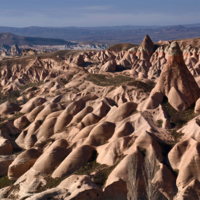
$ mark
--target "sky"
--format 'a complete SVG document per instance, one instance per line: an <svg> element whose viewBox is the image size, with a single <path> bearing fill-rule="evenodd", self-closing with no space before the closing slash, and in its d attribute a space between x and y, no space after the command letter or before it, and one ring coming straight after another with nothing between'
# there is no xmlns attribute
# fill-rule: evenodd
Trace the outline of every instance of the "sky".
<svg viewBox="0 0 200 200"><path fill-rule="evenodd" d="M149 26L156 25L166 26L167 25L179 25L200 23L200 0L0 0L0 26L21 27L37 26L48 27L65 27L72 26L85 27L108 26L135 25Z"/></svg>

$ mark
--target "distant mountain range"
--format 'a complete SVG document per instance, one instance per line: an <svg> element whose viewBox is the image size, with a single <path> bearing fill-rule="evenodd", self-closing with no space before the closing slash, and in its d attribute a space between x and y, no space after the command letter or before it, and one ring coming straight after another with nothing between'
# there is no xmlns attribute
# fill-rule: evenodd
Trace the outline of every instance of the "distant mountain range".
<svg viewBox="0 0 200 200"><path fill-rule="evenodd" d="M61 45L69 41L82 42L88 41L95 42L103 42L112 44L121 43L131 43L140 44L147 33L152 39L154 43L160 40L171 40L193 38L200 37L200 23L198 24L194 24L171 26L124 26L102 27L48 27L27 27L23 28L5 27L0 26L0 33L12 33L20 36L14 36L16 35L11 36L9 45L14 42L19 42L19 45L23 44L38 44L43 45L47 44L56 45ZM1 38L0 43L3 43ZM32 38L36 36L38 38ZM54 37L56 39L50 39ZM2 39L2 34L0 36ZM19 37L23 36L22 38Z"/></svg>
<svg viewBox="0 0 200 200"><path fill-rule="evenodd" d="M30 37L20 36L10 33L0 33L0 44L9 45L17 44L18 45L73 45L74 43L61 39L44 38L40 37Z"/></svg>
<svg viewBox="0 0 200 200"><path fill-rule="evenodd" d="M62 50L69 49L80 50L84 49L95 50L100 50L108 48L109 46L108 44L104 44L95 42L82 42L78 43L74 42L71 42L61 39L44 38L40 37L30 37L20 36L10 33L0 33L0 56L2 56L2 52L3 52L3 56L10 55L10 50L12 45L17 45L18 48L18 45L20 49L28 49L30 48L37 51L49 51ZM20 52L19 51L16 55L20 54Z"/></svg>

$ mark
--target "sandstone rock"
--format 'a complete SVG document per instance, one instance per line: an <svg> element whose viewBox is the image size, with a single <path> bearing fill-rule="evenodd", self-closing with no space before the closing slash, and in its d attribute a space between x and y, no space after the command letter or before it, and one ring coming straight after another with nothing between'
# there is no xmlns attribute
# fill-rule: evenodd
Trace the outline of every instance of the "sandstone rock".
<svg viewBox="0 0 200 200"><path fill-rule="evenodd" d="M153 52L154 50L154 45L152 41L148 35L146 35L145 38L144 38L142 43L137 50L136 56L141 60L146 59L144 60L148 60Z"/></svg>
<svg viewBox="0 0 200 200"><path fill-rule="evenodd" d="M117 65L115 60L112 60L107 62L101 67L100 72L114 72L116 68Z"/></svg>
<svg viewBox="0 0 200 200"><path fill-rule="evenodd" d="M23 116L19 118L14 121L14 125L17 129L22 130L26 127L27 127L27 124L28 126L30 122L28 120L26 116Z"/></svg>
<svg viewBox="0 0 200 200"><path fill-rule="evenodd" d="M194 111L195 113L199 113L200 111L200 98L196 101Z"/></svg>
<svg viewBox="0 0 200 200"><path fill-rule="evenodd" d="M92 112L93 110L94 109L90 106L88 106L86 107L74 116L71 122L72 124L75 123L79 123L87 114Z"/></svg>
<svg viewBox="0 0 200 200"><path fill-rule="evenodd" d="M41 139L39 138L44 138L46 139L53 135L54 133L54 126L57 120L57 118L55 117L50 117L52 118L47 118L40 127L35 134L37 140Z"/></svg>
<svg viewBox="0 0 200 200"><path fill-rule="evenodd" d="M38 116L34 119L37 121L37 120L41 120L41 121L45 120L46 117L53 112L54 112L58 111L63 110L62 106L58 104L52 103L48 105L37 115Z"/></svg>
<svg viewBox="0 0 200 200"><path fill-rule="evenodd" d="M164 95L160 92L158 92L154 89L153 89L150 94L149 97L150 98L148 98L144 101L139 104L137 108L138 111L144 111L148 109L154 109L158 107L161 103L163 99Z"/></svg>
<svg viewBox="0 0 200 200"><path fill-rule="evenodd" d="M185 140L176 144L172 150L170 151L168 156L169 158L170 163L174 171L178 172L178 176L176 182L177 187L181 189L188 185L188 183L195 179L199 181L200 181L200 172L198 166L200 161L200 157L199 153L200 143L195 140L191 138L186 140Z"/></svg>
<svg viewBox="0 0 200 200"><path fill-rule="evenodd" d="M92 130L89 135L85 141L85 144L90 144L88 145L96 146L104 144L109 138L111 138L114 132L115 128L115 124L110 122L105 121L100 123L93 129Z"/></svg>
<svg viewBox="0 0 200 200"><path fill-rule="evenodd" d="M179 199L182 200L192 199L196 199L195 200L200 198L199 191L200 193L200 182L197 180L195 179L191 181L186 187L179 191L175 197L173 198L177 200Z"/></svg>
<svg viewBox="0 0 200 200"><path fill-rule="evenodd" d="M67 145L68 145L66 141L67 140L62 139L57 141L56 141L40 156L35 163L32 168L42 174L46 175L50 175L56 168L64 159L69 153L69 150L66 149Z"/></svg>
<svg viewBox="0 0 200 200"><path fill-rule="evenodd" d="M87 114L84 118L83 118L81 122L84 126L85 127L96 123L99 122L99 121L101 118L92 113Z"/></svg>
<svg viewBox="0 0 200 200"><path fill-rule="evenodd" d="M37 139L35 135L34 134L36 130L40 127L41 123L40 121L35 121L29 125L26 129L22 131L15 141L17 145L23 149L28 149L34 146L35 142L37 142Z"/></svg>
<svg viewBox="0 0 200 200"><path fill-rule="evenodd" d="M168 54L167 62L164 66L164 67L157 83L151 94L153 93L155 94L156 92L161 93L167 97L169 102L176 110L181 111L185 110L198 100L200 94L200 90L197 84L185 65L182 54L178 45L176 42L172 42L168 50L167 56ZM162 102L160 98L157 104ZM148 101L153 102L150 98ZM155 106L152 106L155 108L156 104ZM151 95L150 96L151 99Z"/></svg>
<svg viewBox="0 0 200 200"><path fill-rule="evenodd" d="M75 57L74 57L72 61L70 61L78 66L82 66L84 63L84 59L83 55L79 55Z"/></svg>
<svg viewBox="0 0 200 200"><path fill-rule="evenodd" d="M122 137L126 136L134 132L134 129L131 123L127 121L128 122L123 122L122 120L122 122L118 124L112 137L110 140L111 141L116 139Z"/></svg>
<svg viewBox="0 0 200 200"><path fill-rule="evenodd" d="M54 133L58 133L57 132L62 130L65 126L69 124L73 117L72 115L64 111L58 116L58 117L55 122L54 124L56 125L52 125L55 127L53 127Z"/></svg>
<svg viewBox="0 0 200 200"><path fill-rule="evenodd" d="M24 113L28 113L32 111L35 107L42 105L46 100L45 98L38 97L34 97L36 98L33 98L24 105L23 106L23 107L20 112Z"/></svg>
<svg viewBox="0 0 200 200"><path fill-rule="evenodd" d="M180 100L182 100L182 103L172 105L175 109L179 110L179 111L187 109L189 107L199 98L199 94L200 90L191 74L190 74L185 65L178 44L174 41L173 44L172 42L168 51L168 56L166 65L164 67L162 72L160 76L159 82L156 87L157 89L159 88L168 98L169 102L173 102L174 96L170 95L171 92L174 93L173 91L170 92L171 88L175 88L171 90L177 91L176 93ZM171 77L171 78L170 82L167 81L167 77ZM161 84L166 85L165 87L161 86ZM170 74L173 70L173 74L171 76Z"/></svg>
<svg viewBox="0 0 200 200"><path fill-rule="evenodd" d="M163 157L160 152L161 147L153 136L145 132L139 136L134 143L132 147L130 147L130 152L117 166L111 173L106 181L105 190L111 188L115 191L120 186L121 190L119 191L119 195L123 195L123 199L128 198L142 199L145 198L166 199L163 194L162 195L158 189L153 187L151 182L155 175L158 170L158 165L163 162Z"/></svg>
<svg viewBox="0 0 200 200"><path fill-rule="evenodd" d="M96 125L97 124L92 124L94 125L90 125L85 127L80 131L78 133L73 139L73 140L71 141L76 142L80 139L85 138L87 138L91 131Z"/></svg>
<svg viewBox="0 0 200 200"><path fill-rule="evenodd" d="M176 182L174 175L172 173L165 165L161 164L160 163L160 168L158 172L155 175L153 180L152 181L153 186L159 190L167 199L173 199L173 198L176 194L177 189L176 188L175 182Z"/></svg>
<svg viewBox="0 0 200 200"><path fill-rule="evenodd" d="M7 139L2 138L4 137L0 137L0 155L8 155L12 154L13 148L11 142Z"/></svg>
<svg viewBox="0 0 200 200"><path fill-rule="evenodd" d="M93 112L93 114L94 114L100 118L101 118L105 117L108 112L110 109L110 107L103 101L98 104L100 105L97 105L97 108L96 106Z"/></svg>
<svg viewBox="0 0 200 200"><path fill-rule="evenodd" d="M97 160L97 162L101 164L105 164L109 166L111 166L115 164L123 155L125 151L126 150L128 149L128 145L129 143L134 141L135 140L131 137L122 137L114 140L113 141L98 147L97 148L98 155Z"/></svg>
<svg viewBox="0 0 200 200"><path fill-rule="evenodd" d="M28 149L16 157L15 159L10 165L8 169L8 176L10 180L16 180L18 178L32 167L35 162L41 154L40 152L39 152L35 149Z"/></svg>
<svg viewBox="0 0 200 200"><path fill-rule="evenodd" d="M52 176L54 178L61 178L65 176L69 175L77 170L81 167L85 165L88 161L92 155L93 151L95 150L94 147L88 145L84 145L77 148L70 153L57 168L53 173Z"/></svg>
<svg viewBox="0 0 200 200"><path fill-rule="evenodd" d="M109 113L108 118L107 116L106 121L113 122L121 121L122 120L127 117L135 110L136 110L137 106L137 104L133 102L129 102L125 103L120 106L115 110L111 113Z"/></svg>

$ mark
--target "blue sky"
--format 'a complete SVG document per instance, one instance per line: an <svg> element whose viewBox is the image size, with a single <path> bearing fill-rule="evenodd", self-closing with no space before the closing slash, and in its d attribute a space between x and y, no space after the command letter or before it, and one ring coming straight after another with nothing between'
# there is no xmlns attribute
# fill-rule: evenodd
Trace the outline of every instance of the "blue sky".
<svg viewBox="0 0 200 200"><path fill-rule="evenodd" d="M187 24L200 23L200 0L121 0L0 0L0 26L24 27L31 26L49 26L56 27L79 26L83 27L96 26L106 26L129 25L172 25Z"/></svg>

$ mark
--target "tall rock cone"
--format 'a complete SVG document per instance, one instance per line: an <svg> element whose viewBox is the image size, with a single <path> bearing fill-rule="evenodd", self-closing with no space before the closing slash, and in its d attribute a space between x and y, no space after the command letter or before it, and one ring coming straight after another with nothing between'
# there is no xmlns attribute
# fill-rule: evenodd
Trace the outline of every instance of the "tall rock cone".
<svg viewBox="0 0 200 200"><path fill-rule="evenodd" d="M168 102L178 111L184 111L194 103L195 103L200 96L200 89L197 84L195 80L187 68L184 62L183 58L182 53L177 42L172 42L168 50L167 55L167 61L162 71L158 82L154 89L153 88L152 93L159 92L168 97Z"/></svg>
<svg viewBox="0 0 200 200"><path fill-rule="evenodd" d="M154 44L148 35L146 35L138 49L136 55L140 60L149 60L154 50Z"/></svg>

